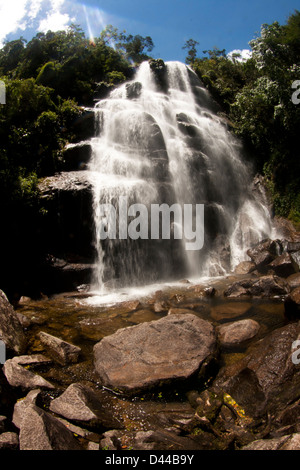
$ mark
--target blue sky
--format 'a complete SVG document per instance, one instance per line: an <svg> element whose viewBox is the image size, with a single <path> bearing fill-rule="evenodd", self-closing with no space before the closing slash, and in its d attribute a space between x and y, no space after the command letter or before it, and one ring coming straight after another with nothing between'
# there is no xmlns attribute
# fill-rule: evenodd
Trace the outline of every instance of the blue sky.
<svg viewBox="0 0 300 470"><path fill-rule="evenodd" d="M64 29L72 22L80 25L87 35L98 36L105 25L110 24L133 35L151 36L155 45L152 54L155 58L162 58L166 60L185 60L186 52L182 48L186 40L193 38L199 42L198 51L200 56L202 51L216 47L227 51L249 49L249 42L260 30L262 24L277 21L283 25L291 13L300 6L296 0L164 0L88 0L84 1L58 0L0 0L0 42L17 38L22 36L29 40L39 31L55 30Z"/></svg>

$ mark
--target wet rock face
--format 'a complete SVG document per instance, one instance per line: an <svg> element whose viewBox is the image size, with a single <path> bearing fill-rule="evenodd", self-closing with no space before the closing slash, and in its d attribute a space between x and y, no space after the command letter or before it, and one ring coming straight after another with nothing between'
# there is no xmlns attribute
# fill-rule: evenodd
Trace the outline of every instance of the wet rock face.
<svg viewBox="0 0 300 470"><path fill-rule="evenodd" d="M13 351L18 354L22 354L26 347L26 338L23 329L16 313L7 298L3 291L0 290L0 338L5 344L7 348Z"/></svg>
<svg viewBox="0 0 300 470"><path fill-rule="evenodd" d="M291 403L299 397L300 372L300 366L292 361L292 348L293 342L297 339L300 332L300 322L290 324L276 330L262 340L257 343L246 357L229 366L222 369L221 370L215 382L214 386L228 393L253 416L263 415L268 410L279 410L285 408L287 403Z"/></svg>
<svg viewBox="0 0 300 470"><path fill-rule="evenodd" d="M105 338L94 346L95 368L105 386L116 388L128 393L142 390L160 384L167 383L172 380L187 379L199 371L202 364L214 355L216 351L216 336L214 328L210 323L199 318L192 314L181 315L170 315L159 320L119 330L114 334Z"/></svg>
<svg viewBox="0 0 300 470"><path fill-rule="evenodd" d="M284 279L277 276L267 275L268 276L263 276L257 279L250 278L237 281L227 288L224 292L225 297L237 298L244 297L257 297L268 298L280 296L286 296L290 292L290 288L288 284Z"/></svg>

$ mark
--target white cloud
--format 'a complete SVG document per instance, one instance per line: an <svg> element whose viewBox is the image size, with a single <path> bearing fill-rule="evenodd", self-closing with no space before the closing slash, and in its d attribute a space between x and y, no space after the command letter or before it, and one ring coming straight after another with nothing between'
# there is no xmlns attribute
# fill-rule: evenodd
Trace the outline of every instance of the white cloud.
<svg viewBox="0 0 300 470"><path fill-rule="evenodd" d="M48 30L55 31L62 30L66 29L71 22L76 20L70 17L68 13L63 13L63 9L65 5L65 0L50 0L50 10L47 14L46 18L42 19L39 24L38 30L42 32L47 32Z"/></svg>
<svg viewBox="0 0 300 470"><path fill-rule="evenodd" d="M43 0L29 0L31 1L27 1L28 7L29 7L28 16L32 20L36 18L42 7Z"/></svg>
<svg viewBox="0 0 300 470"><path fill-rule="evenodd" d="M0 43L9 33L14 32L20 29L24 30L26 26L23 19L26 14L26 8L27 0L16 0L13 2L5 0L0 0Z"/></svg>
<svg viewBox="0 0 300 470"><path fill-rule="evenodd" d="M0 47L2 46L3 42L9 34L24 31L28 28L33 28L37 31L46 32L49 30L55 31L59 30L66 29L70 23L75 21L75 17L74 19L67 10L71 4L69 0L0 0Z"/></svg>
<svg viewBox="0 0 300 470"><path fill-rule="evenodd" d="M239 50L241 49L235 49L227 54L227 56L231 59L233 54L239 54L241 58L237 57L236 60L240 61L244 61L250 58L251 58L252 54L251 50L247 49Z"/></svg>

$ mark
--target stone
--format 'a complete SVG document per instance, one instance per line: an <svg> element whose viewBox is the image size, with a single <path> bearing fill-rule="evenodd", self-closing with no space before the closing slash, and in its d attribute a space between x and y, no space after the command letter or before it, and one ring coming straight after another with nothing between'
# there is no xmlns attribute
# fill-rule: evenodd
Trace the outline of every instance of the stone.
<svg viewBox="0 0 300 470"><path fill-rule="evenodd" d="M39 375L31 371L26 369L12 359L8 359L5 363L3 367L3 371L8 382L12 387L18 387L23 390L27 391L38 388L50 389L54 389L54 386L49 382Z"/></svg>
<svg viewBox="0 0 300 470"><path fill-rule="evenodd" d="M155 312L158 313L164 312L164 311L168 310L168 304L167 302L162 300L163 301L157 301L155 302L153 307Z"/></svg>
<svg viewBox="0 0 300 470"><path fill-rule="evenodd" d="M25 412L28 406L33 404L36 405L37 399L39 395L41 390L39 389L34 389L29 392L26 397L22 399L17 401L14 406L14 410L13 414L12 421L15 426L20 429L21 423Z"/></svg>
<svg viewBox="0 0 300 470"><path fill-rule="evenodd" d="M45 332L41 331L39 334L39 338L42 344L45 348L50 356L56 361L63 365L71 363L76 363L78 360L81 352L81 348Z"/></svg>
<svg viewBox="0 0 300 470"><path fill-rule="evenodd" d="M286 279L291 289L293 289L299 287L300 287L300 272L299 274L298 272L291 275Z"/></svg>
<svg viewBox="0 0 300 470"><path fill-rule="evenodd" d="M299 397L300 375L300 366L292 362L292 344L299 337L300 329L300 322L294 322L273 331L267 336L255 344L246 355L232 364L224 367L220 370L213 385L214 389L222 391L232 396L237 403L245 409L246 413L253 417L263 416L267 412L277 412L286 408L286 404L295 402Z"/></svg>
<svg viewBox="0 0 300 470"><path fill-rule="evenodd" d="M20 445L20 450L84 450L72 433L72 432L68 430L64 424L48 413L34 405L29 405L22 420L19 437Z"/></svg>
<svg viewBox="0 0 300 470"><path fill-rule="evenodd" d="M128 83L125 85L126 91L126 95L127 99L135 99L140 97L142 90L142 83L140 82L131 82L133 83Z"/></svg>
<svg viewBox="0 0 300 470"><path fill-rule="evenodd" d="M91 157L92 153L92 149L91 144L83 141L77 144L71 144L67 145L63 152L64 164L63 162L64 171L69 171L84 170Z"/></svg>
<svg viewBox="0 0 300 470"><path fill-rule="evenodd" d="M248 261L242 261L235 267L234 272L236 274L248 274L253 271L254 271L256 266L254 262Z"/></svg>
<svg viewBox="0 0 300 470"><path fill-rule="evenodd" d="M94 359L95 369L101 380L102 384L112 389L116 388L126 393L130 393L146 389L175 380L186 379L198 373L202 367L216 354L216 335L214 327L208 322L199 318L195 315L187 313L183 315L169 315L158 320L122 329L110 336L104 338L94 346Z"/></svg>
<svg viewBox="0 0 300 470"><path fill-rule="evenodd" d="M257 279L246 279L239 281L237 281L227 288L224 292L225 297L233 297L237 298L246 296L255 297L268 298L282 296L286 296L290 292L290 288L288 284L284 279L274 275L261 276L261 277Z"/></svg>
<svg viewBox="0 0 300 470"><path fill-rule="evenodd" d="M61 396L51 401L50 408L51 411L69 420L85 426L94 427L100 427L108 429L116 429L122 427L121 423L112 417L104 407L94 391L89 387L80 383L74 383L69 386L62 394Z"/></svg>
<svg viewBox="0 0 300 470"><path fill-rule="evenodd" d="M45 356L41 354L32 354L34 355L29 355L15 356L12 360L13 362L22 366L33 366L46 365L52 363L52 360Z"/></svg>
<svg viewBox="0 0 300 470"><path fill-rule="evenodd" d="M217 330L219 336L219 340L222 346L227 347L232 347L240 344L248 340L253 338L259 332L260 326L255 320L249 319L242 320L225 324L218 327Z"/></svg>
<svg viewBox="0 0 300 470"><path fill-rule="evenodd" d="M5 344L7 349L11 350L18 354L21 354L25 351L27 343L26 337L24 331L17 315L13 307L8 300L8 299L4 292L0 289L0 338Z"/></svg>
<svg viewBox="0 0 300 470"><path fill-rule="evenodd" d="M287 242L286 250L288 253L292 253L295 252L300 251L300 243L299 241L297 242Z"/></svg>
<svg viewBox="0 0 300 470"><path fill-rule="evenodd" d="M7 425L7 423L8 421L6 416L0 415L0 434L4 432L5 432Z"/></svg>
<svg viewBox="0 0 300 470"><path fill-rule="evenodd" d="M267 269L267 265L273 261L277 257L281 255L283 250L282 244L280 240L272 240L268 238L260 242L253 247L247 250L247 254L251 259L251 261L255 263L257 269L263 272Z"/></svg>
<svg viewBox="0 0 300 470"><path fill-rule="evenodd" d="M269 265L269 266L274 272L277 276L286 278L287 277L293 274L297 271L292 260L292 256L288 253L283 253L283 254L273 260Z"/></svg>
<svg viewBox="0 0 300 470"><path fill-rule="evenodd" d="M19 446L19 438L17 433L11 432L7 432L0 434L0 450L18 450Z"/></svg>
<svg viewBox="0 0 300 470"><path fill-rule="evenodd" d="M281 437L270 439L264 439L256 440L249 444L243 447L241 450L245 450L247 451L252 450L256 451L261 450L277 450L275 451L282 450L300 450L300 433L293 433L295 434L286 435Z"/></svg>
<svg viewBox="0 0 300 470"><path fill-rule="evenodd" d="M266 265L270 263L274 258L274 257L269 251L271 240L268 239L263 242L258 244L254 247L250 249L247 250L247 254L251 259L251 260L255 265L257 269L261 268L264 265Z"/></svg>
<svg viewBox="0 0 300 470"><path fill-rule="evenodd" d="M300 242L300 234L295 228L292 222L286 218L275 216L273 220L274 227L276 231L279 235L282 238L290 242Z"/></svg>
<svg viewBox="0 0 300 470"><path fill-rule="evenodd" d="M285 298L284 304L285 314L286 316L291 318L295 317L295 318L299 317L300 313L300 287L296 287L298 288L293 289L291 293Z"/></svg>
<svg viewBox="0 0 300 470"><path fill-rule="evenodd" d="M295 251L297 252L292 252L290 255L291 261L294 268L295 272L299 272L300 268L300 251Z"/></svg>
<svg viewBox="0 0 300 470"><path fill-rule="evenodd" d="M122 446L121 440L122 434L120 431L116 430L111 430L104 433L103 432L103 437L100 442L100 448L104 450L121 450Z"/></svg>

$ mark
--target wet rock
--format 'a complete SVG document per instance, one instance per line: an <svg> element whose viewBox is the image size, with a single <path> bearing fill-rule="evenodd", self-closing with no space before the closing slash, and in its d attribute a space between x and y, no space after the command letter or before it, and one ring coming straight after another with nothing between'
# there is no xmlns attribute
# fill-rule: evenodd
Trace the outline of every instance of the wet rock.
<svg viewBox="0 0 300 470"><path fill-rule="evenodd" d="M268 439L263 439L254 441L246 446L245 446L240 450L248 450L246 451L252 450L256 451L261 450L271 450L275 451L282 450L300 450L300 433L294 433L294 434L283 436L278 438Z"/></svg>
<svg viewBox="0 0 300 470"><path fill-rule="evenodd" d="M250 261L242 261L235 267L234 272L236 274L247 274L255 270L255 263L254 263Z"/></svg>
<svg viewBox="0 0 300 470"><path fill-rule="evenodd" d="M273 261L269 264L269 266L274 272L277 276L286 278L287 277L295 273L296 270L290 254L288 253L284 253L278 257Z"/></svg>
<svg viewBox="0 0 300 470"><path fill-rule="evenodd" d="M198 405L196 411L196 415L198 420L204 424L208 424L208 422L213 422L217 416L223 404L223 398L222 394L216 394L205 389L199 396L197 400Z"/></svg>
<svg viewBox="0 0 300 470"><path fill-rule="evenodd" d="M84 170L91 157L92 153L92 148L90 144L86 142L82 142L77 144L69 144L63 152L64 164L64 171L69 171Z"/></svg>
<svg viewBox="0 0 300 470"><path fill-rule="evenodd" d="M284 303L285 315L289 318L295 318L299 317L300 313L300 287L296 287L298 288L293 289L291 293L286 297Z"/></svg>
<svg viewBox="0 0 300 470"><path fill-rule="evenodd" d="M294 268L295 272L298 272L300 269L300 251L295 251L297 252L292 252L290 255L291 261Z"/></svg>
<svg viewBox="0 0 300 470"><path fill-rule="evenodd" d="M95 113L93 109L89 109L87 110L82 110L81 115L75 119L70 128L70 131L73 133L74 137L71 141L76 141L78 142L89 139L89 138L94 137L95 131Z"/></svg>
<svg viewBox="0 0 300 470"><path fill-rule="evenodd" d="M100 427L108 429L122 427L121 423L112 417L101 403L96 393L89 387L79 383L74 383L67 388L60 397L56 398L51 402L50 407L51 411L81 425L92 427Z"/></svg>
<svg viewBox="0 0 300 470"><path fill-rule="evenodd" d="M283 279L277 276L273 275L269 275L263 276L257 279L246 279L236 282L229 287L224 291L224 297L233 297L237 298L245 296L256 297L268 298L280 296L285 296L289 293L290 289L288 283Z"/></svg>
<svg viewBox="0 0 300 470"><path fill-rule="evenodd" d="M295 273L291 275L287 278L287 281L291 289L296 289L294 288L300 287L300 273Z"/></svg>
<svg viewBox="0 0 300 470"><path fill-rule="evenodd" d="M121 450L122 446L121 438L122 436L122 432L117 430L111 430L104 433L103 434L103 439L101 439L100 444L101 449L108 450Z"/></svg>
<svg viewBox="0 0 300 470"><path fill-rule="evenodd" d="M96 443L91 441L88 443L87 450L93 450L91 451L99 450L100 448L99 443Z"/></svg>
<svg viewBox="0 0 300 470"><path fill-rule="evenodd" d="M77 440L69 430L53 416L34 405L29 405L25 413L21 423L19 439L20 441L20 450L83 450Z"/></svg>
<svg viewBox="0 0 300 470"><path fill-rule="evenodd" d="M13 432L5 432L0 435L0 450L17 450L19 447L19 439L18 434L17 434Z"/></svg>
<svg viewBox="0 0 300 470"><path fill-rule="evenodd" d="M240 344L254 337L258 333L260 326L257 322L251 319L244 319L236 322L228 323L217 328L217 331L219 336L219 340L222 346L227 347L232 347Z"/></svg>
<svg viewBox="0 0 300 470"><path fill-rule="evenodd" d="M188 313L184 315L169 315L159 320L130 327L119 330L114 334L105 338L94 346L94 358L95 368L103 384L111 388L116 388L128 393L141 390L174 380L187 379L197 373L205 363L210 360L216 351L216 335L213 326L208 322L201 319L194 315Z"/></svg>
<svg viewBox="0 0 300 470"><path fill-rule="evenodd" d="M288 241L286 246L286 250L288 253L292 253L295 252L300 251L300 244L299 240L298 242L292 242Z"/></svg>
<svg viewBox="0 0 300 470"><path fill-rule="evenodd" d="M287 219L280 217L275 216L273 220L273 223L277 233L278 233L280 237L290 242L300 242L300 234L295 228L292 222Z"/></svg>
<svg viewBox="0 0 300 470"><path fill-rule="evenodd" d="M255 264L256 268L260 271L265 272L267 269L267 265L269 265L274 259L282 254L283 250L282 244L280 240L266 239L256 245L252 249L247 250L247 254Z"/></svg>
<svg viewBox="0 0 300 470"><path fill-rule="evenodd" d="M211 316L214 320L219 321L231 319L244 315L251 307L251 304L248 302L237 302L231 301L233 302L225 302L221 304L214 306L211 310Z"/></svg>
<svg viewBox="0 0 300 470"><path fill-rule="evenodd" d="M165 311L168 310L168 303L164 301L156 301L154 304L153 308L156 313L160 313Z"/></svg>
<svg viewBox="0 0 300 470"><path fill-rule="evenodd" d="M39 338L42 344L47 351L47 353L56 361L63 365L69 364L70 363L74 363L78 361L81 350L79 347L69 343L61 339L49 334L45 332L39 332Z"/></svg>
<svg viewBox="0 0 300 470"><path fill-rule="evenodd" d="M130 82L132 83L128 83L125 85L126 91L126 97L129 99L135 99L140 97L142 90L142 84L139 82Z"/></svg>
<svg viewBox="0 0 300 470"><path fill-rule="evenodd" d="M46 365L52 363L52 360L45 356L41 354L36 354L32 355L28 355L16 356L12 359L13 362L22 366L35 366Z"/></svg>
<svg viewBox="0 0 300 470"><path fill-rule="evenodd" d="M245 357L228 366L221 369L214 383L214 387L229 394L246 410L249 415L254 417L264 415L267 410L271 412L278 412L286 407L286 403L290 403L298 399L299 394L300 376L300 366L292 362L292 344L298 338L300 331L300 323L291 323L283 327L276 329L253 346Z"/></svg>
<svg viewBox="0 0 300 470"><path fill-rule="evenodd" d="M32 372L26 369L20 365L12 359L8 359L5 363L3 367L3 371L8 382L12 387L17 387L21 389L26 391L34 389L39 388L53 389L55 387L52 384L39 375Z"/></svg>
<svg viewBox="0 0 300 470"><path fill-rule="evenodd" d="M150 68L154 75L156 84L159 90L163 92L167 92L168 88L167 68L163 60L161 59L151 59L149 62Z"/></svg>
<svg viewBox="0 0 300 470"><path fill-rule="evenodd" d="M5 432L7 425L7 421L8 423L7 417L5 416L0 415L0 434L4 432Z"/></svg>
<svg viewBox="0 0 300 470"><path fill-rule="evenodd" d="M13 307L8 300L4 292L0 289L0 338L5 344L7 348L13 351L18 354L22 354L26 348L26 344L27 340L23 329L18 317Z"/></svg>

